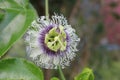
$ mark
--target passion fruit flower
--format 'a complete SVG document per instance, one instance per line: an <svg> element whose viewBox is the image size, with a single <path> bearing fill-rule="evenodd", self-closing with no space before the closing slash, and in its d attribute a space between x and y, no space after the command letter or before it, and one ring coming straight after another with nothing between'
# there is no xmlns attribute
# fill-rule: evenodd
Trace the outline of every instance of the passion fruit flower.
<svg viewBox="0 0 120 80"><path fill-rule="evenodd" d="M28 44L27 45L26 49L29 57L39 66L43 68L50 69L57 69L59 65L61 68L65 68L65 66L69 66L70 61L75 57L77 49L76 47L78 43L80 40L76 34L75 35L75 30L70 26L72 25L68 25L67 21L64 17L63 15L58 15L56 14L52 16L52 18L47 20L45 16L43 16L38 19L33 21L28 31L27 32L26 37L25 39Z"/></svg>

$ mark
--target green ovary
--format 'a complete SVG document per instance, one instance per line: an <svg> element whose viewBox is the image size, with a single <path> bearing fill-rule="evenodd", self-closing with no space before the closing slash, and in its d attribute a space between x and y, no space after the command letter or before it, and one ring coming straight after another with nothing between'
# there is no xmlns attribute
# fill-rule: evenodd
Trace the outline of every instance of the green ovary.
<svg viewBox="0 0 120 80"><path fill-rule="evenodd" d="M53 51L57 52L58 50L62 51L66 50L67 43L66 38L66 34L64 30L64 27L60 25L59 27L53 27L45 36L45 41L44 41L48 48ZM57 31L58 30L60 31Z"/></svg>

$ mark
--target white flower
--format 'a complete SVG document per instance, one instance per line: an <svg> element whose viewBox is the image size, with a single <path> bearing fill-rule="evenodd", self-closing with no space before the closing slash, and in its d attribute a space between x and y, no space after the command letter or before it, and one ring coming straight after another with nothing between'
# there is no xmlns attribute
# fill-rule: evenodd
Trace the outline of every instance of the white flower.
<svg viewBox="0 0 120 80"><path fill-rule="evenodd" d="M61 66L61 68L65 68L65 66L69 66L70 61L75 57L77 49L76 47L78 43L80 40L76 34L75 35L75 30L70 26L72 25L68 25L67 21L64 17L63 15L59 16L55 14L56 15L52 16L52 19L46 20L46 18L47 17L43 16L38 19L33 21L32 24L27 32L25 41L28 43L26 48L27 50L28 56L39 66L43 68L50 69L57 69L58 66Z"/></svg>

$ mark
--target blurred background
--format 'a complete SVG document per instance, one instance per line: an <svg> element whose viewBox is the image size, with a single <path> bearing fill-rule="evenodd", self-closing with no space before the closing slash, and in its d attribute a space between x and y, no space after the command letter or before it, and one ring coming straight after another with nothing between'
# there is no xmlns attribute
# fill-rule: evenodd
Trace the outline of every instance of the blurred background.
<svg viewBox="0 0 120 80"><path fill-rule="evenodd" d="M78 50L77 55L71 63L71 65L63 70L64 74L65 74L66 80L73 80L74 76L78 74L84 67L88 67L92 68L95 75L95 80L120 80L120 0L49 0L49 11L50 15L53 15L55 11L55 13L62 14L66 17L70 25L71 23L72 27L76 29L76 33L78 34L81 39L81 41L78 46L79 52ZM20 40L16 42L3 58L13 57L17 57L26 58L25 46L24 39L20 39ZM30 0L30 2L34 7L37 11L39 16L45 15L45 9L44 0ZM57 70L47 70L43 69L43 70L45 73L45 80L49 80L49 78L54 76L59 77Z"/></svg>

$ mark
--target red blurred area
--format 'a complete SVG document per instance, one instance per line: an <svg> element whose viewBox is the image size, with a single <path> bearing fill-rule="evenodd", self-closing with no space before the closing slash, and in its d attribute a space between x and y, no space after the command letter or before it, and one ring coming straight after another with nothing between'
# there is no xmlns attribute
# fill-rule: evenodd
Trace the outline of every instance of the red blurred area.
<svg viewBox="0 0 120 80"><path fill-rule="evenodd" d="M119 44L120 46L120 0L104 0L103 3L102 8L101 12L102 11L103 18L106 34L107 32L107 36L109 43L114 44Z"/></svg>

